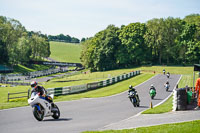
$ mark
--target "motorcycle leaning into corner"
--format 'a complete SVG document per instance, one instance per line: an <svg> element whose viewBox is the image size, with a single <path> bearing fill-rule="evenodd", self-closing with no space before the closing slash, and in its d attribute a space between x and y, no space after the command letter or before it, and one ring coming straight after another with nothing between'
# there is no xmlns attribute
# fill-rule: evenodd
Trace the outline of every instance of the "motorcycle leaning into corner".
<svg viewBox="0 0 200 133"><path fill-rule="evenodd" d="M169 83L167 83L165 84L164 85L165 88L167 92L168 91L170 86Z"/></svg>
<svg viewBox="0 0 200 133"><path fill-rule="evenodd" d="M40 96L40 93L34 92L30 95L32 96L28 99L28 103L32 106L33 110L33 114L35 118L39 121L42 121L44 117L52 116L54 119L58 119L60 116L60 112L58 107L56 106L58 105L53 104L53 105L46 100L45 97ZM53 100L54 95L52 94L50 95L49 95Z"/></svg>
<svg viewBox="0 0 200 133"><path fill-rule="evenodd" d="M156 94L156 90L154 89L150 89L149 93L152 100L153 98L154 100L154 98Z"/></svg>
<svg viewBox="0 0 200 133"><path fill-rule="evenodd" d="M134 107L137 107L135 106L139 107L140 105L140 101L138 95L136 91L129 91L128 96Z"/></svg>
<svg viewBox="0 0 200 133"><path fill-rule="evenodd" d="M168 73L166 75L168 79L170 76L170 74Z"/></svg>

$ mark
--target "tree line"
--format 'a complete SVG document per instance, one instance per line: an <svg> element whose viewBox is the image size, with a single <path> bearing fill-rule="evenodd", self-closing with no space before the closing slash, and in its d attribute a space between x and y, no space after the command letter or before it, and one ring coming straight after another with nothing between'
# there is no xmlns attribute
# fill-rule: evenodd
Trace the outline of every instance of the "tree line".
<svg viewBox="0 0 200 133"><path fill-rule="evenodd" d="M200 14L192 14L187 16L183 19L170 17L166 18L158 18L152 19L144 23L131 23L125 26L117 27L114 25L110 25L105 29L95 34L95 36L89 39L82 43L82 47L81 60L84 66L94 71L101 71L119 68L121 68L139 65L148 64L184 65L189 64L200 63Z"/></svg>
<svg viewBox="0 0 200 133"><path fill-rule="evenodd" d="M47 36L40 33L41 32L36 32L30 31L32 32L27 31L23 25L18 21L14 19L7 18L3 16L0 16L0 63L3 64L13 64L11 65L18 64L22 64L28 62L32 60L40 60L45 57L49 57L50 55L50 47L49 43L48 38Z"/></svg>
<svg viewBox="0 0 200 133"><path fill-rule="evenodd" d="M65 36L64 34L60 34L55 36L51 35L48 35L49 42L50 41L57 41L61 42L74 43L80 43L80 40L78 38L72 37L68 35Z"/></svg>

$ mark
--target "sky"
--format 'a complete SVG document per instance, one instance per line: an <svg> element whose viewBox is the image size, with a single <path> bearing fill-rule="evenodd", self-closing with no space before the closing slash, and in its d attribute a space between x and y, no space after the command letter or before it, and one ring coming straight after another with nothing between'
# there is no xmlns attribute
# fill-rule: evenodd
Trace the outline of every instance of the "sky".
<svg viewBox="0 0 200 133"><path fill-rule="evenodd" d="M92 37L98 32L105 29L108 25L113 24L118 27L122 25L127 25L131 23L138 22L145 23L149 20L156 18L163 18L172 17L177 18L177 17L182 19L186 16L192 14L200 14L200 0L0 0L0 16L4 16L18 20L29 31L33 31L38 32L39 30L42 34L53 35L57 35L61 34L68 35L81 39L81 38Z"/></svg>

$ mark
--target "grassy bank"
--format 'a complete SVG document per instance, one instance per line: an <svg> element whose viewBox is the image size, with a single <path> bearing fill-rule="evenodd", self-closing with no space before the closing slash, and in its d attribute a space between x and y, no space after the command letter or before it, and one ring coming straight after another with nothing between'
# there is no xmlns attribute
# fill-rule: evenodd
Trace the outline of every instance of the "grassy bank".
<svg viewBox="0 0 200 133"><path fill-rule="evenodd" d="M135 128L131 129L117 130L98 131L87 131L82 133L199 133L199 130L200 120L196 120L196 121L185 122L181 123L169 124L165 124L156 126L144 127Z"/></svg>
<svg viewBox="0 0 200 133"><path fill-rule="evenodd" d="M55 42L51 41L50 43L50 47L51 53L50 58L52 58L57 61L65 62L80 63L80 57L81 49L81 45L79 44L66 43L62 42Z"/></svg>

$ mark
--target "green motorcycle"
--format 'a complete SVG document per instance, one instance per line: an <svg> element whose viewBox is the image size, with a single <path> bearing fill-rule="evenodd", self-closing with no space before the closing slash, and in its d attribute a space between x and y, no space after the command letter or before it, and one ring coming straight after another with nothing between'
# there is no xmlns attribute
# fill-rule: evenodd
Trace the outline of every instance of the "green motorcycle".
<svg viewBox="0 0 200 133"><path fill-rule="evenodd" d="M154 89L150 89L150 93L149 91L151 99L155 99L154 98L156 94L156 91Z"/></svg>

